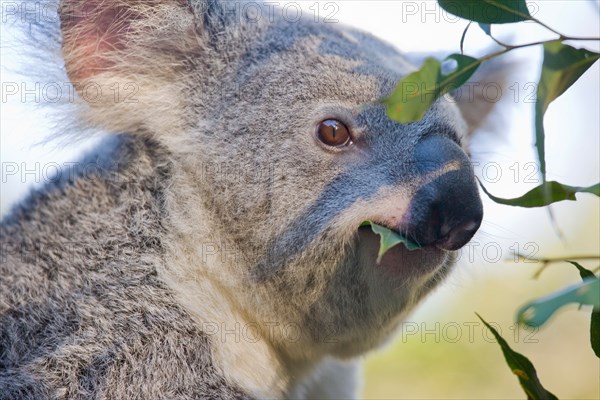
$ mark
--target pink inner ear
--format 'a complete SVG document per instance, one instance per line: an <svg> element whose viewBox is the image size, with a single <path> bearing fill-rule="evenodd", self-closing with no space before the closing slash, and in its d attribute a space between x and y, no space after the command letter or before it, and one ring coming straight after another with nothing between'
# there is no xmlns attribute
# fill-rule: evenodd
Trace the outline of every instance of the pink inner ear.
<svg viewBox="0 0 600 400"><path fill-rule="evenodd" d="M142 17L126 6L112 6L105 1L96 2L87 0L85 3L68 9L61 14L63 41L63 49L67 63L67 70L72 80L77 82L90 78L114 66L115 62L109 53L125 50L127 35L130 30L132 21Z"/></svg>

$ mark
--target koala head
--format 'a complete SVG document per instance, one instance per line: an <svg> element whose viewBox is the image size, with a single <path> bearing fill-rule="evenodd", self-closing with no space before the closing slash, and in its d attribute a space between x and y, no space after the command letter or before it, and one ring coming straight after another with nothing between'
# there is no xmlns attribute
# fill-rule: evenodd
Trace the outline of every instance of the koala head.
<svg viewBox="0 0 600 400"><path fill-rule="evenodd" d="M166 196L174 248L179 248L179 266L168 267L165 276L185 287L189 296L203 297L194 290L208 280L226 297L230 308L258 326L262 335L288 359L308 359L325 353L348 358L372 348L387 338L409 310L451 270L457 250L467 243L482 223L482 206L473 172L463 147L469 131L458 105L449 98L439 99L419 122L403 124L389 120L379 101L414 67L393 47L369 35L347 27L306 18L291 22L269 4L210 0L64 1L61 10L62 49L66 70L82 101L80 119L89 125L156 141L169 152L172 175ZM405 235L423 246L418 251L396 246L376 263L379 237L360 224L367 219ZM300 331L293 341L265 329L264 323L294 324Z"/></svg>

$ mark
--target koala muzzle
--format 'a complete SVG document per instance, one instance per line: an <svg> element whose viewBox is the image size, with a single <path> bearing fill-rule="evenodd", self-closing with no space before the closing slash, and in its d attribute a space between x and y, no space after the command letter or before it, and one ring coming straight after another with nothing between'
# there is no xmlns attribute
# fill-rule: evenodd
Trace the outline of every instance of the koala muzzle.
<svg viewBox="0 0 600 400"><path fill-rule="evenodd" d="M480 226L483 218L483 207L479 194L477 184L471 164L467 156L457 143L443 136L431 136L421 141L416 147L414 153L418 185L415 194L411 200L408 210L401 221L399 230L422 246L432 245L444 250L456 250L464 246L474 235Z"/></svg>

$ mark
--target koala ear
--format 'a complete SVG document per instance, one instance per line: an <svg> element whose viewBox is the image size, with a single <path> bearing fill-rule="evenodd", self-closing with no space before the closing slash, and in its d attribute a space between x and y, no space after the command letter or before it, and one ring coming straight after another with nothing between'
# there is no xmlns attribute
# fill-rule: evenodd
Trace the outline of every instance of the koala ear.
<svg viewBox="0 0 600 400"><path fill-rule="evenodd" d="M509 77L515 66L513 62L500 59L495 59L490 61L483 63L469 81L459 88L450 93L456 102L467 125L467 131L468 137L482 125L490 115L503 96L506 93Z"/></svg>
<svg viewBox="0 0 600 400"><path fill-rule="evenodd" d="M190 60L197 59L210 44L211 37L215 34L214 30L223 28L224 22L220 1L198 1L192 4L185 0L62 0L60 10L62 41L62 52L67 73L85 107L84 116L87 122L115 131L133 131L137 130L162 131L176 130L185 120L178 112L184 109L186 82L189 76Z"/></svg>

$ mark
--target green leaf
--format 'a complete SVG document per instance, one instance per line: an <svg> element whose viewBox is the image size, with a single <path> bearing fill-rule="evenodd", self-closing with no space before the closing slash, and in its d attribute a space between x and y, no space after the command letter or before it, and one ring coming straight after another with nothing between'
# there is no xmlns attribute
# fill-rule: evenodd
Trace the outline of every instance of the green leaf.
<svg viewBox="0 0 600 400"><path fill-rule="evenodd" d="M591 315L590 334L591 346L594 352L599 359L600 357L600 311L593 310Z"/></svg>
<svg viewBox="0 0 600 400"><path fill-rule="evenodd" d="M587 69L591 67L600 56L600 54L584 49L578 49L562 43L559 41L544 42L544 56L541 75L537 90L537 98L535 108L536 147L540 164L541 173L544 180L546 175L545 150L545 135L543 123L544 115L550 103L564 93Z"/></svg>
<svg viewBox="0 0 600 400"><path fill-rule="evenodd" d="M517 313L517 321L532 327L538 327L545 323L554 312L565 305L572 303L591 305L596 309L600 307L600 279L595 278L587 278L582 282L571 286L542 298L530 302L521 307Z"/></svg>
<svg viewBox="0 0 600 400"><path fill-rule="evenodd" d="M575 261L565 260L567 262L575 266L578 270L582 279L592 278L596 277L594 273L591 271L585 268Z"/></svg>
<svg viewBox="0 0 600 400"><path fill-rule="evenodd" d="M532 19L527 7L525 0L438 0L439 5L445 10L452 14L472 21L489 24L494 23L500 24L524 21Z"/></svg>
<svg viewBox="0 0 600 400"><path fill-rule="evenodd" d="M404 123L414 122L420 120L429 108L438 98L462 85L471 77L482 61L472 57L460 54L452 54L445 60L454 60L457 65L455 69L447 74L442 73L441 63L433 58L426 58L419 70L413 72L400 80L390 95L380 101L386 106L388 116L392 119Z"/></svg>
<svg viewBox="0 0 600 400"><path fill-rule="evenodd" d="M387 228L377 224L371 221L365 221L359 226L370 226L373 232L380 236L380 246L378 254L377 263L381 261L382 256L391 248L401 243L409 250L413 250L420 249L421 246L413 242L409 239Z"/></svg>
<svg viewBox="0 0 600 400"><path fill-rule="evenodd" d="M530 208L535 207L543 207L558 201L569 200L573 201L576 200L575 193L590 193L600 197L600 183L587 187L576 187L565 185L555 181L548 181L519 197L508 199L500 198L493 195L480 183L482 190L495 202L500 204Z"/></svg>
<svg viewBox="0 0 600 400"><path fill-rule="evenodd" d="M494 328L489 324L478 314L476 314L484 324L492 333L500 346L504 355L506 362L518 379L521 386L527 395L528 399L557 399L557 397L545 389L540 382L535 369L533 365L529 359L521 354L512 350L508 344Z"/></svg>
<svg viewBox="0 0 600 400"><path fill-rule="evenodd" d="M590 338L591 346L596 356L600 358L600 310L592 310L591 316L590 329ZM580 275L582 279L596 278L593 272L585 268L575 261L565 260L575 266L579 271Z"/></svg>
<svg viewBox="0 0 600 400"><path fill-rule="evenodd" d="M447 57L446 60L454 60L457 64L456 68L449 74L443 76L440 85L444 90L443 94L444 94L461 86L470 78L482 62L480 59L460 54L452 54Z"/></svg>
<svg viewBox="0 0 600 400"><path fill-rule="evenodd" d="M487 34L485 35L491 36L491 24L479 23L479 27Z"/></svg>
<svg viewBox="0 0 600 400"><path fill-rule="evenodd" d="M436 87L439 75L441 75L441 65L439 61L433 58L426 58L419 70L413 72L400 80L391 94L382 100L383 103L386 107L387 113L390 118L403 123L413 122L421 119L427 110L436 99L438 87ZM422 89L430 90L429 94Z"/></svg>

